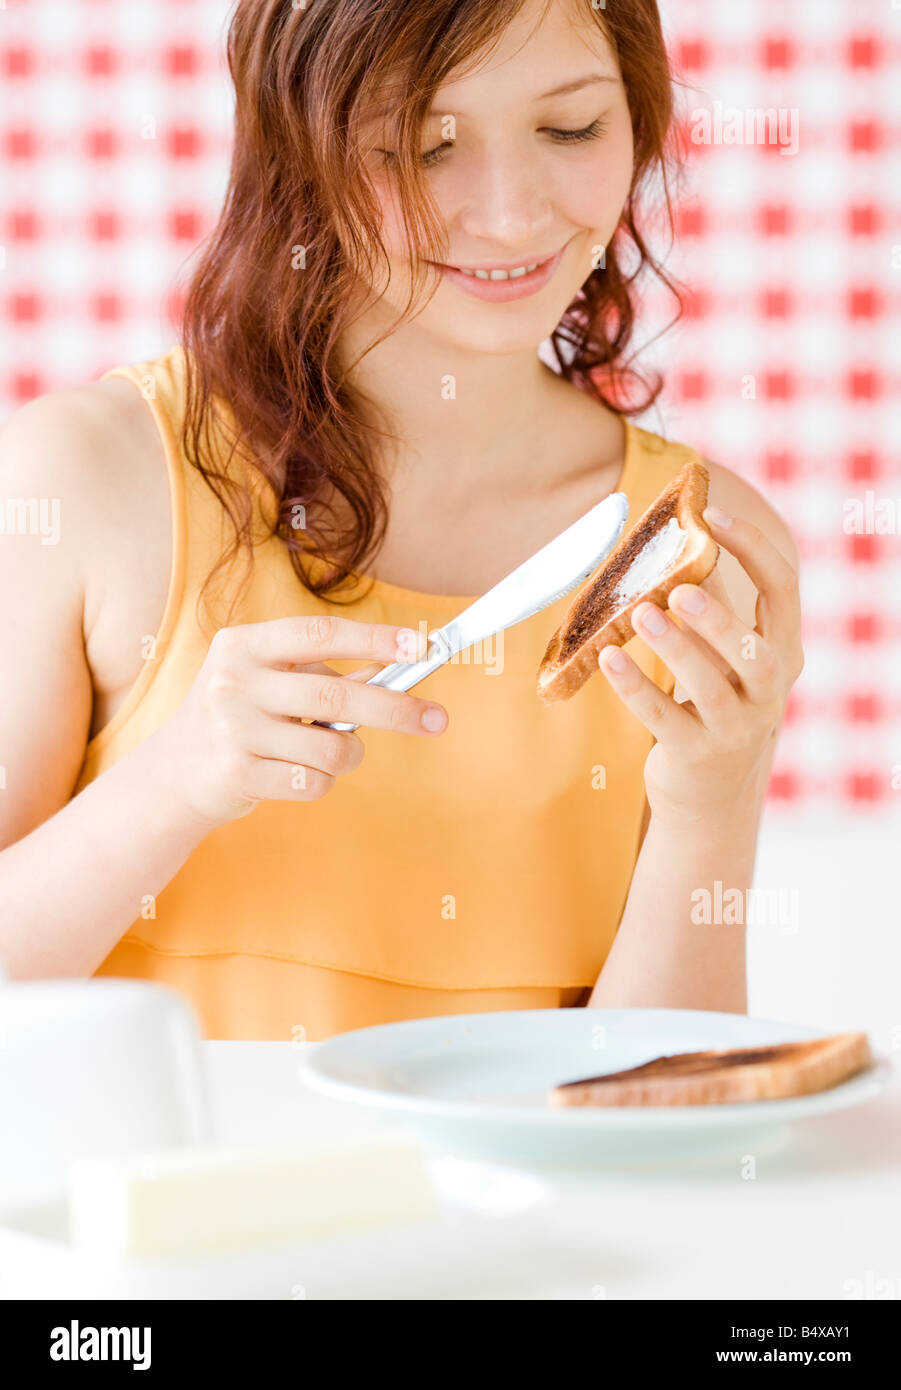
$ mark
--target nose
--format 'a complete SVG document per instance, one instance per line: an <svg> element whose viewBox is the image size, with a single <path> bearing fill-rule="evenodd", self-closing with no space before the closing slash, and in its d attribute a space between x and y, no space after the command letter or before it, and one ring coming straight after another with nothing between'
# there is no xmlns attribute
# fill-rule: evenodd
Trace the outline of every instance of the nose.
<svg viewBox="0 0 901 1390"><path fill-rule="evenodd" d="M553 213L551 204L536 168L510 150L485 157L477 166L468 168L466 195L457 217L460 229L466 237L515 250L519 246L534 248L536 240L552 225Z"/></svg>

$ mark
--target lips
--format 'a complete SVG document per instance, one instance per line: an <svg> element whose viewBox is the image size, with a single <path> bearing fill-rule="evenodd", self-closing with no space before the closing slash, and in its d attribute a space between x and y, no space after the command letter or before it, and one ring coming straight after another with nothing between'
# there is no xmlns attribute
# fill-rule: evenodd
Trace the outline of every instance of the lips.
<svg viewBox="0 0 901 1390"><path fill-rule="evenodd" d="M462 274L485 280L501 282L510 279L520 278L535 271L552 257L547 257L534 262L510 269L502 268L483 269L479 268L475 269L459 266L454 266L449 268L459 270Z"/></svg>
<svg viewBox="0 0 901 1390"><path fill-rule="evenodd" d="M564 247L549 257L505 266L499 265L480 267L471 267L447 265L438 266L443 278L473 297L492 302L503 302L526 297L541 291L553 276L563 255Z"/></svg>

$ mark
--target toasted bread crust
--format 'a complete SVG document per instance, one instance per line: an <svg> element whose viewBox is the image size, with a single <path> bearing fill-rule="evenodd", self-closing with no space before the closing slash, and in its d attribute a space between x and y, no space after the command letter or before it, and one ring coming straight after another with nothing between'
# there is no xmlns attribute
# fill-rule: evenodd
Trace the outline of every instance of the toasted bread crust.
<svg viewBox="0 0 901 1390"><path fill-rule="evenodd" d="M577 593L546 650L538 672L538 694L547 704L571 698L597 669L597 656L605 645L623 645L634 636L630 617L639 603L649 601L664 605L669 592L680 583L699 583L714 569L719 549L701 515L707 503L709 474L701 462L691 461L669 483L635 525L621 539L609 557ZM616 587L644 546L673 517L688 536L683 556L658 585L635 596L626 607L616 610L612 597Z"/></svg>
<svg viewBox="0 0 901 1390"><path fill-rule="evenodd" d="M591 1106L600 1107L697 1105L731 1103L800 1096L831 1088L873 1064L867 1034L856 1033L765 1047L677 1054L658 1058L632 1069L559 1085L548 1096L551 1107Z"/></svg>

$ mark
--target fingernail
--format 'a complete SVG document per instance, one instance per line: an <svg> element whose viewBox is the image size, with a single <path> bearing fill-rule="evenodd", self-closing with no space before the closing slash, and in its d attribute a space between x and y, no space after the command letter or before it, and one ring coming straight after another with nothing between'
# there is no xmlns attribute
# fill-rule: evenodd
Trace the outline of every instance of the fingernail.
<svg viewBox="0 0 901 1390"><path fill-rule="evenodd" d="M680 586L670 598L670 604L679 610L687 613L698 614L707 607L707 599L701 590L695 586Z"/></svg>
<svg viewBox="0 0 901 1390"><path fill-rule="evenodd" d="M396 659L401 662L408 662L417 658L421 649L420 634L412 629L405 628L398 631L396 642Z"/></svg>
<svg viewBox="0 0 901 1390"><path fill-rule="evenodd" d="M662 635L667 631L668 621L660 610L652 604L643 609L639 618L639 623L642 628L651 635L658 636Z"/></svg>
<svg viewBox="0 0 901 1390"><path fill-rule="evenodd" d="M436 707L432 707L423 712L421 719L421 723L423 728L430 732L440 732L446 725L446 715L442 710Z"/></svg>
<svg viewBox="0 0 901 1390"><path fill-rule="evenodd" d="M628 668L628 660L618 647L607 647L602 650L599 659L599 664L612 671L619 674L625 673Z"/></svg>
<svg viewBox="0 0 901 1390"><path fill-rule="evenodd" d="M732 525L732 516L717 506L708 506L702 514L705 520L712 525L725 529Z"/></svg>

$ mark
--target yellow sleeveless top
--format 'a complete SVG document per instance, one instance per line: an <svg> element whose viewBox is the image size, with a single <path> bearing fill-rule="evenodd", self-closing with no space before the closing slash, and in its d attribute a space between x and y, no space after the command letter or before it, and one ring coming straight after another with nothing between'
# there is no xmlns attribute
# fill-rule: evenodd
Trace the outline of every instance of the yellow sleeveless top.
<svg viewBox="0 0 901 1390"><path fill-rule="evenodd" d="M153 979L180 990L196 1008L206 1037L224 1039L319 1039L350 1028L428 1015L583 1004L603 965L621 918L636 858L645 801L643 768L653 738L617 699L600 673L571 700L547 707L536 695L536 676L546 645L572 598L566 597L510 630L477 662L455 659L416 688L447 707L450 725L439 738L419 740L363 727L364 761L323 799L314 803L262 802L250 815L210 832L151 906L145 906L96 974ZM218 500L184 455L179 440L185 405L185 350L178 345L162 356L105 373L129 378L142 390L164 443L172 501L173 553L168 598L152 655L114 717L88 744L77 792L163 724L183 701L207 654L209 639L195 613L199 590L231 538L230 525ZM432 596L366 578L350 606L312 597L301 585L282 542L260 526L251 577L231 622L255 623L290 615L328 613L417 628L442 626L476 596ZM626 455L619 485L636 520L693 452L626 422ZM637 637L627 649L663 690L672 692L673 676ZM334 667L345 675L361 663L336 660ZM261 486L257 479L252 497L259 518Z"/></svg>

